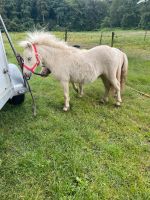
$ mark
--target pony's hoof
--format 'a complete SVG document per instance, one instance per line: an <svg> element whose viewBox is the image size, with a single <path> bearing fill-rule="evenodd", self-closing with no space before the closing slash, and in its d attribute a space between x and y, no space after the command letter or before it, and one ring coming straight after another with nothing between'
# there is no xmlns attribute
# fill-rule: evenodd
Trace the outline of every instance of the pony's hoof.
<svg viewBox="0 0 150 200"><path fill-rule="evenodd" d="M121 105L121 103L120 102L116 102L115 105L116 107L120 107Z"/></svg>
<svg viewBox="0 0 150 200"><path fill-rule="evenodd" d="M67 112L69 109L69 107L64 107L63 110L65 112Z"/></svg>

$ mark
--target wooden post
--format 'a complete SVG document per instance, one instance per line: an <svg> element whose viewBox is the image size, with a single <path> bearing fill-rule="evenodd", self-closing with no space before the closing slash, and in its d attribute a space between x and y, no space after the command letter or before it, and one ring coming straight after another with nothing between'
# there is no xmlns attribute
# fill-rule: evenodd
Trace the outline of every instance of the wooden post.
<svg viewBox="0 0 150 200"><path fill-rule="evenodd" d="M112 38L111 42L111 46L112 48L114 44L114 40L115 32L112 32Z"/></svg>
<svg viewBox="0 0 150 200"><path fill-rule="evenodd" d="M65 43L67 41L68 37L68 30L66 28L65 33Z"/></svg>
<svg viewBox="0 0 150 200"><path fill-rule="evenodd" d="M147 30L145 30L144 41L146 40L147 34Z"/></svg>
<svg viewBox="0 0 150 200"><path fill-rule="evenodd" d="M102 43L103 32L101 32L99 43L100 46Z"/></svg>

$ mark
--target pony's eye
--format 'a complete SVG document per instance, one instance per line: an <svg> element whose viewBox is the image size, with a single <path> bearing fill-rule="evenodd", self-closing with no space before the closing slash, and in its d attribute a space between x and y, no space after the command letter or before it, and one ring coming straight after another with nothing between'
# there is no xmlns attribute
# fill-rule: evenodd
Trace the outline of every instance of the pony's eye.
<svg viewBox="0 0 150 200"><path fill-rule="evenodd" d="M26 59L30 62L32 58L33 57L29 57Z"/></svg>

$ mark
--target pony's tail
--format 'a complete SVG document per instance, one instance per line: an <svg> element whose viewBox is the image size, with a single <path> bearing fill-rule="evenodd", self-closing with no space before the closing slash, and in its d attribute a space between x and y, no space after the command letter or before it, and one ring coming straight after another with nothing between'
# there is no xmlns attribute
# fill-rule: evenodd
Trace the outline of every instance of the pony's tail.
<svg viewBox="0 0 150 200"><path fill-rule="evenodd" d="M123 64L121 70L121 82L120 80L121 87L122 92L125 88L126 79L128 71L128 59L125 53L123 53Z"/></svg>

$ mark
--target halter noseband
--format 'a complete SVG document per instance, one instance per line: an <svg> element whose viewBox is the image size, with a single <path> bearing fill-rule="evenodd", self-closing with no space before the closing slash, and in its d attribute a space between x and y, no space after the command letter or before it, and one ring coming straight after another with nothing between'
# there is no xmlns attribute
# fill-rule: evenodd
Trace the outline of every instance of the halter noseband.
<svg viewBox="0 0 150 200"><path fill-rule="evenodd" d="M35 44L32 44L33 49L35 54L36 59L36 63L31 67L27 66L28 65L23 64L23 68L25 68L31 72L34 73L36 72L34 72L37 67L39 66L40 62L39 56L37 50L37 49Z"/></svg>

